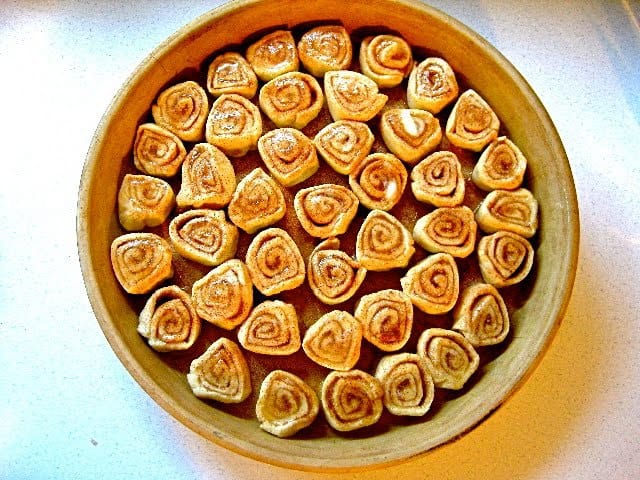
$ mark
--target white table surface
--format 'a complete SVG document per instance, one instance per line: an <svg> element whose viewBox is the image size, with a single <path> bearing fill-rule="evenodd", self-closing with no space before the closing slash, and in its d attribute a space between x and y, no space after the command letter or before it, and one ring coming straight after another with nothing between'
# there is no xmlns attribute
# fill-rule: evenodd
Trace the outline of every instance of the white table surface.
<svg viewBox="0 0 640 480"><path fill-rule="evenodd" d="M161 41L191 19L222 2L209 0L171 1L3 1L0 7L0 176L0 479L120 478L307 479L311 478L532 479L640 479L640 220L640 4L632 1L520 1L482 0L474 2L436 0L431 3L469 25L499 49L528 80L549 111L563 141L573 169L581 212L580 262L571 304L552 346L528 382L490 418L459 441L409 463L361 474L325 475L297 472L266 465L227 451L191 432L159 408L126 372L106 342L86 297L77 258L75 224L77 191L84 158L97 123L115 92L143 58Z"/></svg>

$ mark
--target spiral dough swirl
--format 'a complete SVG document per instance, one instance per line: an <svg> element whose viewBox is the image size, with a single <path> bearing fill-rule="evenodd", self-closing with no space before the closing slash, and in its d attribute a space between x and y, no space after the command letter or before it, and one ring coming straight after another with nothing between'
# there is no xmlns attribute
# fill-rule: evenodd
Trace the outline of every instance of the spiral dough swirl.
<svg viewBox="0 0 640 480"><path fill-rule="evenodd" d="M442 252L450 254L455 257L465 258L473 252L475 245L477 227L472 210L465 206L459 207L440 207L418 220L415 225L413 233L415 241L428 251L434 253Z"/></svg>
<svg viewBox="0 0 640 480"><path fill-rule="evenodd" d="M342 234L346 232L357 211L359 203L358 199L348 188L333 184L323 184L300 190L294 198L294 208L297 217L305 231L314 237L325 238Z"/></svg>
<svg viewBox="0 0 640 480"><path fill-rule="evenodd" d="M277 127L290 127L298 129L302 129L318 115L323 105L324 97L322 90L316 79L310 75L299 72L291 72L275 78L264 85L261 89L259 95L259 104L263 111Z"/></svg>
<svg viewBox="0 0 640 480"><path fill-rule="evenodd" d="M458 99L447 121L446 128L446 136L453 145L478 152L497 137L500 124L498 117L485 100L473 90L466 90Z"/></svg>
<svg viewBox="0 0 640 480"><path fill-rule="evenodd" d="M180 138L168 130L158 125L151 123L145 123L138 127L134 143L133 156L135 166L141 171L150 175L162 177L172 177L177 173L186 156L186 150Z"/></svg>
<svg viewBox="0 0 640 480"><path fill-rule="evenodd" d="M388 211L398 203L407 184L408 176L407 170L399 159L392 154L380 153L373 153L368 156L356 166L349 176L349 184L355 194L363 205L371 210L375 209Z"/></svg>
<svg viewBox="0 0 640 480"><path fill-rule="evenodd" d="M459 89L455 75L451 67L444 59L436 57L430 57L417 64L410 73L407 89L407 102L410 108L423 109L435 114L439 113L442 109L458 96Z"/></svg>
<svg viewBox="0 0 640 480"><path fill-rule="evenodd" d="M406 344L410 337L413 323L413 308L410 298L399 290L386 289L363 296L357 306L354 315L363 325L363 336L370 342L380 349L387 352L399 350Z"/></svg>
<svg viewBox="0 0 640 480"><path fill-rule="evenodd" d="M506 338L510 328L509 315L504 300L495 287L489 284L478 283L466 288L462 293L459 303L455 307L453 315L454 319L453 330L460 331L474 347L498 344Z"/></svg>
<svg viewBox="0 0 640 480"><path fill-rule="evenodd" d="M478 244L478 260L484 281L498 288L509 286L520 282L528 275L532 267L534 258L534 251L529 241L525 238L513 233L505 231L500 231L490 235L483 237Z"/></svg>
<svg viewBox="0 0 640 480"><path fill-rule="evenodd" d="M146 226L152 227L162 224L168 217L175 203L175 196L171 187L167 182L161 179L145 175L126 174L124 178L118 193L118 214L120 223L126 230L133 231L141 230Z"/></svg>
<svg viewBox="0 0 640 480"><path fill-rule="evenodd" d="M350 37L344 27L332 25L316 27L306 32L302 36L298 44L298 53L300 60L305 68L313 75L317 77L322 77L328 71L347 69L350 65L352 60L352 45Z"/></svg>
<svg viewBox="0 0 640 480"><path fill-rule="evenodd" d="M426 258L408 270L406 274L401 280L402 289L411 299L413 304L425 313L432 314L441 314L450 311L456 303L459 293L459 275L457 266L453 257L445 253L437 253Z"/></svg>
<svg viewBox="0 0 640 480"><path fill-rule="evenodd" d="M315 135L314 142L317 150L324 159L336 172L346 175L350 174L353 168L369 154L373 144L374 138L373 134L366 123L346 120L341 120L327 125Z"/></svg>
<svg viewBox="0 0 640 480"><path fill-rule="evenodd" d="M406 266L415 251L413 240L408 230L393 216L381 210L373 210L366 217L357 235L356 242L356 257L362 266L368 270L383 271Z"/></svg>
<svg viewBox="0 0 640 480"><path fill-rule="evenodd" d="M513 191L503 190L495 190L489 193L481 203L476 212L475 217L479 227L486 233L492 233L503 230L518 234L526 238L530 238L535 234L538 224L538 202L530 191L522 188Z"/></svg>
<svg viewBox="0 0 640 480"><path fill-rule="evenodd" d="M413 66L413 59L411 49L407 42L400 37L392 35L378 35L376 36L366 37L361 44L359 59L361 68L364 74L373 80L381 87L393 87L399 85L402 81L410 72Z"/></svg>
<svg viewBox="0 0 640 480"><path fill-rule="evenodd" d="M204 126L209 112L209 102L205 91L199 84L193 81L188 81L171 86L159 94L156 103L152 107L152 115L156 124L167 129L184 141L198 141L202 139Z"/></svg>
<svg viewBox="0 0 640 480"><path fill-rule="evenodd" d="M465 193L465 181L460 162L455 153L447 151L439 151L430 155L415 166L411 172L411 188L416 200L440 207L454 207L462 204Z"/></svg>
<svg viewBox="0 0 640 480"><path fill-rule="evenodd" d="M289 355L297 351L301 345L297 314L293 305L278 301L265 301L255 307L247 319L243 322L238 331L238 338L241 345L246 349L255 353L275 355Z"/></svg>

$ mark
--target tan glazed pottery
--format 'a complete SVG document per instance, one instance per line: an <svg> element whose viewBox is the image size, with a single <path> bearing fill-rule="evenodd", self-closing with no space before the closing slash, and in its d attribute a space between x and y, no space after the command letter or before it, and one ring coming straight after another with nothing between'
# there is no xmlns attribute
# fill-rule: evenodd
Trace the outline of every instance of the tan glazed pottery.
<svg viewBox="0 0 640 480"><path fill-rule="evenodd" d="M382 0L261 0L233 1L193 21L161 44L136 70L115 97L99 125L87 156L79 191L77 234L79 255L87 292L97 319L110 345L129 372L151 397L179 421L205 437L236 452L269 463L304 470L353 470L405 461L458 438L488 416L523 383L543 355L561 321L571 293L577 262L579 238L578 208L571 172L561 141L545 109L524 79L500 53L466 26L444 14L419 2ZM111 240L125 232L119 226L116 198L123 175L130 170L132 148L137 125L144 122L157 95L164 87L205 69L217 51L235 44L241 52L256 35L280 28L296 30L322 23L341 23L349 32L390 31L399 33L414 49L444 57L466 85L480 93L496 112L511 138L529 159L526 183L539 202L540 227L537 233L534 273L527 288L527 298L512 313L512 329L507 344L495 355L485 360L469 388L445 397L423 418L382 423L372 430L343 434L325 427L282 440L259 429L252 407L223 408L194 396L185 378L186 356L172 362L150 348L135 329L143 302L132 298L119 286L111 267L109 255Z"/></svg>

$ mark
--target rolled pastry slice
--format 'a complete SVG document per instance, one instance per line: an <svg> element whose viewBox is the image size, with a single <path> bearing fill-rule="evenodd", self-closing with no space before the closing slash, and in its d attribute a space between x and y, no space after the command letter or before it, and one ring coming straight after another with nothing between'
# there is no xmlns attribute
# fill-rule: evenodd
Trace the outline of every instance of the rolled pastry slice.
<svg viewBox="0 0 640 480"><path fill-rule="evenodd" d="M427 361L436 387L455 390L461 389L470 377L477 369L479 365L479 356L469 341L461 333L439 328L431 328L425 330L419 337L416 353Z"/></svg>
<svg viewBox="0 0 640 480"><path fill-rule="evenodd" d="M169 184L163 180L151 176L126 174L118 192L118 211L120 224L128 231L137 231L147 227L158 226L167 219L175 203L175 196Z"/></svg>
<svg viewBox="0 0 640 480"><path fill-rule="evenodd" d="M365 75L373 80L381 87L394 87L399 85L402 81L411 71L414 63L411 48L407 42L399 36L384 34L383 35L371 36L364 38L361 44L359 58L361 70Z"/></svg>
<svg viewBox="0 0 640 480"><path fill-rule="evenodd" d="M361 370L351 370L343 372L337 371L330 372L322 383L321 400L323 410L327 421L332 428L339 431L352 431L375 424L379 419L383 410L383 390L379 380L371 375Z"/></svg>
<svg viewBox="0 0 640 480"><path fill-rule="evenodd" d="M302 347L307 356L316 363L324 367L334 370L347 371L354 367L360 356L362 337L362 326L349 312L334 310L322 316L306 330L302 343Z"/></svg>
<svg viewBox="0 0 640 480"><path fill-rule="evenodd" d="M340 241L335 236L318 244L309 257L308 266L308 282L315 296L322 302L329 305L335 305L343 302L351 298L362 284L366 275L366 270L346 253L340 250Z"/></svg>
<svg viewBox="0 0 640 480"><path fill-rule="evenodd" d="M210 399L223 403L240 403L248 397L252 390L249 368L241 350L235 342L224 337L222 337L212 343L209 347L201 356L193 360L190 366L190 370L187 376L187 380L194 394L199 398Z"/></svg>
<svg viewBox="0 0 640 480"><path fill-rule="evenodd" d="M381 210L372 210L365 219L357 235L356 242L356 258L362 267L374 271L383 271L406 267L415 250L413 239L410 232L393 216Z"/></svg>
<svg viewBox="0 0 640 480"><path fill-rule="evenodd" d="M500 125L498 117L489 105L478 93L470 89L461 94L454 106L447 121L445 132L447 138L455 146L477 152L484 148L497 137Z"/></svg>
<svg viewBox="0 0 640 480"><path fill-rule="evenodd" d="M140 125L137 130L133 150L133 157L136 168L149 175L161 177L172 177L177 173L186 156L186 150L181 139L170 131L160 126L153 123L146 123Z"/></svg>
<svg viewBox="0 0 640 480"><path fill-rule="evenodd" d="M256 415L262 429L280 438L290 437L313 422L319 413L320 403L315 391L299 377L289 372L282 370L274 370L263 380L256 405Z"/></svg>
<svg viewBox="0 0 640 480"><path fill-rule="evenodd" d="M144 294L154 290L159 284L173 276L172 254L170 245L164 238L152 233L128 233L115 238L111 244L110 255L111 262L116 278L125 291L131 294Z"/></svg>
<svg viewBox="0 0 640 480"><path fill-rule="evenodd" d="M249 245L246 256L246 262L254 285L262 294L269 296L296 288L304 283L305 277L305 268L304 261L296 244L286 231L278 228L269 228L262 231L255 236Z"/></svg>
<svg viewBox="0 0 640 480"><path fill-rule="evenodd" d="M455 260L451 255L444 253L438 253L428 257L409 269L401 280L402 290L410 297L413 304L423 312L436 315L448 312L454 308L459 296L459 273Z"/></svg>
<svg viewBox="0 0 640 480"><path fill-rule="evenodd" d="M428 412L433 402L435 391L433 379L426 360L416 354L408 353L399 353L382 357L376 367L375 376L381 383L383 390L383 404L391 414L402 416L423 416Z"/></svg>
<svg viewBox="0 0 640 480"><path fill-rule="evenodd" d="M244 155L250 150L256 150L257 142L262 133L262 119L258 107L241 95L235 94L223 94L215 100L211 108L206 125L206 138L207 142L218 147L227 155L233 157L239 157Z"/></svg>
<svg viewBox="0 0 640 480"><path fill-rule="evenodd" d="M276 180L284 186L289 187L302 182L317 172L319 165L316 149L312 141L302 131L292 128L281 128L272 130L262 136L258 141L258 151L265 165Z"/></svg>
<svg viewBox="0 0 640 480"><path fill-rule="evenodd" d="M311 75L299 72L290 72L275 78L267 83L260 89L259 98L259 103L262 110L277 127L290 127L298 129L303 128L318 116L323 105L324 97L322 90L317 80Z"/></svg>
<svg viewBox="0 0 640 480"><path fill-rule="evenodd" d="M219 55L213 60L208 69L207 82L207 90L215 97L225 94L237 94L249 99L254 97L258 88L258 80L255 73L246 59L240 54L236 52L226 52Z"/></svg>
<svg viewBox="0 0 640 480"><path fill-rule="evenodd" d="M265 301L255 307L251 312L248 318L243 322L238 330L238 340L245 349L259 354L283 356L292 354L300 349L301 341L297 314L293 305L278 300L274 301Z"/></svg>
<svg viewBox="0 0 640 480"><path fill-rule="evenodd" d="M444 59L436 57L429 57L414 66L410 74L407 89L407 102L409 107L426 110L434 114L438 113L458 96L459 90L458 84L454 73L451 67Z"/></svg>
<svg viewBox="0 0 640 480"><path fill-rule="evenodd" d="M203 137L205 124L209 110L209 102L205 90L197 83L193 81L187 81L172 86L161 92L152 108L152 115L156 124L172 132L182 140L194 142L201 141Z"/></svg>
<svg viewBox="0 0 640 480"><path fill-rule="evenodd" d="M190 296L177 286L171 285L157 290L150 296L140 314L137 330L139 334L148 339L148 343L154 350L162 352L186 350L191 347L199 335L201 327L201 321L194 308Z"/></svg>
<svg viewBox="0 0 640 480"><path fill-rule="evenodd" d="M532 267L534 258L534 250L527 239L511 232L501 231L481 238L478 245L478 257L481 273L484 280L498 288L509 286L520 282L528 275Z"/></svg>
<svg viewBox="0 0 640 480"><path fill-rule="evenodd" d="M177 253L183 257L208 266L216 266L231 258L235 255L239 236L237 227L226 220L224 210L194 209L185 212L173 218L169 225L169 236L172 244Z"/></svg>
<svg viewBox="0 0 640 480"><path fill-rule="evenodd" d="M311 29L303 34L297 46L299 58L302 64L308 72L317 77L322 77L327 71L341 70L348 69L351 63L353 51L352 44L349 34L344 27L337 25L323 25Z"/></svg>
<svg viewBox="0 0 640 480"><path fill-rule="evenodd" d="M352 120L366 122L370 120L380 112L388 100L386 95L379 93L377 83L360 73L348 70L339 70L326 73L324 77L324 90L327 101L327 106L334 121L343 120Z"/></svg>
<svg viewBox="0 0 640 480"><path fill-rule="evenodd" d="M509 315L504 300L496 288L490 284L478 283L465 288L461 294L460 299L453 312L454 323L452 329L461 332L474 347L478 347L498 344L506 338L510 328Z"/></svg>
<svg viewBox="0 0 640 480"><path fill-rule="evenodd" d="M390 289L386 289L362 296L355 310L354 317L363 324L363 337L380 349L386 352L397 351L405 346L411 334L413 322L413 306L409 297L401 291Z"/></svg>
<svg viewBox="0 0 640 480"><path fill-rule="evenodd" d="M494 190L485 197L476 210L475 217L480 229L487 233L493 233L502 230L510 231L526 238L532 237L536 232L538 225L538 202L530 191L523 187L513 191L503 190Z"/></svg>
<svg viewBox="0 0 640 480"><path fill-rule="evenodd" d="M356 214L359 203L358 199L350 189L341 185L333 184L322 184L299 190L294 199L294 207L296 215L301 225L309 235L321 238L327 238L345 233Z"/></svg>
<svg viewBox="0 0 640 480"><path fill-rule="evenodd" d="M284 217L286 210L285 198L279 185L258 166L240 181L234 193L228 208L228 215L232 222L246 232L251 234L262 228L272 225Z"/></svg>
<svg viewBox="0 0 640 480"><path fill-rule="evenodd" d="M472 175L472 180L474 184L483 190L488 191L498 189L503 189L512 190L518 188L522 184L527 164L526 158L515 144L506 137L502 136L496 139L484 150L474 168Z"/></svg>
<svg viewBox="0 0 640 480"><path fill-rule="evenodd" d="M439 121L430 113L424 110L414 109L404 109L398 108L387 110L382 114L380 124L380 131L383 139L389 150L402 160L410 164L414 164L438 147L442 138L442 133Z"/></svg>
<svg viewBox="0 0 640 480"><path fill-rule="evenodd" d="M298 71L299 65L299 60L294 38L289 30L278 30L264 36L249 46L246 52L246 57L257 76L263 81L269 81L278 76L290 72Z"/></svg>
<svg viewBox="0 0 640 480"><path fill-rule="evenodd" d="M195 145L186 158L182 167L182 180L180 189L176 197L178 207L190 207L199 208L203 207L216 208L221 208L227 205L231 199L236 186L235 172L231 163L224 153L216 147L207 143L201 143Z"/></svg>
<svg viewBox="0 0 640 480"><path fill-rule="evenodd" d="M226 330L230 330L243 322L249 315L253 305L253 286L246 266L239 259L231 259L213 269L205 276L193 284L192 291L192 298L197 312L201 318Z"/></svg>
<svg viewBox="0 0 640 480"><path fill-rule="evenodd" d="M465 196L465 181L460 162L455 153L448 151L438 151L430 155L416 165L411 172L411 188L415 198L419 201L439 207L454 207L462 204Z"/></svg>
<svg viewBox="0 0 640 480"><path fill-rule="evenodd" d="M459 258L466 258L474 251L477 231L477 227L472 210L465 206L458 207L441 207L422 217L416 222L413 232L413 239L428 252L435 253L443 252Z"/></svg>
<svg viewBox="0 0 640 480"><path fill-rule="evenodd" d="M337 172L341 174L347 175L351 173L352 169L370 153L374 140L373 134L366 123L347 120L341 120L327 125L317 133L313 141L317 150L330 167Z"/></svg>
<svg viewBox="0 0 640 480"><path fill-rule="evenodd" d="M372 153L356 165L349 175L349 184L361 203L366 207L372 210L376 209L388 211L396 205L402 196L408 180L408 173L402 162L392 154L384 153Z"/></svg>

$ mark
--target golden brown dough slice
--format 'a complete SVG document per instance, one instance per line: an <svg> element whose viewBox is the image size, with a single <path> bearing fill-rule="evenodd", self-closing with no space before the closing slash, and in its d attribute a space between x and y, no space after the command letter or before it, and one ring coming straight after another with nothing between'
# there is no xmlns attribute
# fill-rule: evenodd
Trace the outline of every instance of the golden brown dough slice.
<svg viewBox="0 0 640 480"><path fill-rule="evenodd" d="M273 370L262 382L256 406L256 415L262 429L274 435L282 438L289 437L313 423L319 412L320 405L319 400L314 390L298 376L283 370Z"/></svg>
<svg viewBox="0 0 640 480"><path fill-rule="evenodd" d="M341 120L327 125L317 133L313 140L318 152L331 167L340 174L349 175L354 167L370 153L374 140L373 134L366 123L347 120Z"/></svg>
<svg viewBox="0 0 640 480"><path fill-rule="evenodd" d="M374 271L384 271L396 268L406 267L410 259L415 252L414 242L410 232L393 216L381 210L372 210L365 219L357 235L356 242L356 258L362 267Z"/></svg>
<svg viewBox="0 0 640 480"><path fill-rule="evenodd" d="M454 259L451 255L444 253L438 253L428 257L409 269L401 280L402 290L410 297L413 305L428 314L440 314L448 312L453 309L457 301L459 293L459 272Z"/></svg>
<svg viewBox="0 0 640 480"><path fill-rule="evenodd" d="M319 162L314 144L302 131L292 128L280 128L269 131L258 140L258 151L265 165L276 180L282 185L288 187L302 182L314 174L319 168Z"/></svg>
<svg viewBox="0 0 640 480"><path fill-rule="evenodd" d="M157 290L150 296L139 316L139 321L137 329L138 333L147 339L148 343L154 350L162 352L186 350L191 347L199 335L201 327L201 321L194 308L190 296L177 286L171 285Z"/></svg>
<svg viewBox="0 0 640 480"><path fill-rule="evenodd" d="M410 337L413 324L413 306L409 297L399 290L386 289L362 296L355 310L354 317L363 324L363 337L381 350L386 352L397 351L404 347Z"/></svg>
<svg viewBox="0 0 640 480"><path fill-rule="evenodd" d="M378 379L361 370L351 370L343 372L335 371L329 373L322 384L321 401L326 420L333 429L340 431L352 431L375 424L379 419L384 408L382 399L383 395L383 389Z"/></svg>
<svg viewBox="0 0 640 480"><path fill-rule="evenodd" d="M387 211L392 208L400 201L408 180L408 173L402 162L392 154L384 153L372 153L354 167L349 176L349 184L362 205L372 210L376 209Z"/></svg>
<svg viewBox="0 0 640 480"><path fill-rule="evenodd" d="M181 139L170 131L160 126L153 123L147 123L139 125L134 142L133 154L134 164L140 171L149 175L163 177L172 177L177 173L186 156L186 150Z"/></svg>
<svg viewBox="0 0 640 480"><path fill-rule="evenodd" d="M277 300L275 301L265 301L254 307L249 316L241 325L238 331L238 340L245 349L259 354L283 356L292 354L300 349L301 341L297 314L293 305Z"/></svg>
<svg viewBox="0 0 640 480"><path fill-rule="evenodd" d="M530 191L523 187L513 191L505 190L494 190L485 197L476 210L475 217L480 229L488 234L503 230L512 232L530 239L536 232L538 225L538 202Z"/></svg>
<svg viewBox="0 0 640 480"><path fill-rule="evenodd" d="M301 225L309 235L321 238L327 238L345 233L356 214L359 203L358 199L352 191L343 186L335 184L322 184L299 190L294 199L294 210Z"/></svg>
<svg viewBox="0 0 640 480"><path fill-rule="evenodd" d="M498 117L486 101L476 92L470 89L461 94L448 117L445 133L447 138L453 145L476 152L480 151L492 141L497 138L500 125Z"/></svg>
<svg viewBox="0 0 640 480"><path fill-rule="evenodd" d="M303 128L318 116L323 105L324 99L323 92L317 80L311 75L299 72L291 72L279 76L268 82L260 89L259 98L259 103L262 110L277 127L290 127L298 129Z"/></svg>
<svg viewBox="0 0 640 480"><path fill-rule="evenodd" d="M306 273L304 261L296 244L287 232L279 228L272 227L262 231L255 236L249 245L246 256L246 263L254 285L262 294L269 296L296 288L304 283Z"/></svg>
<svg viewBox="0 0 640 480"><path fill-rule="evenodd" d="M412 170L410 175L412 192L417 200L438 207L454 207L462 204L465 194L465 181L459 159L455 153L448 151L439 151L433 153L418 163Z"/></svg>
<svg viewBox="0 0 640 480"><path fill-rule="evenodd" d="M172 86L161 92L152 108L152 115L156 124L172 132L182 140L194 142L201 141L204 136L204 128L209 110L209 102L205 90L197 83L193 81L187 81Z"/></svg>
<svg viewBox="0 0 640 480"><path fill-rule="evenodd" d="M278 30L264 36L249 46L246 52L246 57L256 74L261 80L266 82L280 75L290 72L297 71L299 67L299 60L295 41L290 31L284 30Z"/></svg>
<svg viewBox="0 0 640 480"><path fill-rule="evenodd" d="M192 291L192 298L197 312L201 318L215 325L227 330L231 330L244 321L249 315L253 305L253 286L246 266L239 259L231 259L214 268L205 276L193 284Z"/></svg>
<svg viewBox="0 0 640 480"><path fill-rule="evenodd" d="M352 60L353 51L351 39L348 33L344 27L337 25L323 25L311 29L304 33L297 45L299 58L306 70L313 75L317 77L322 77L328 71L348 69Z"/></svg>
<svg viewBox="0 0 640 480"><path fill-rule="evenodd" d="M479 366L479 356L469 341L461 333L439 328L431 328L425 330L419 337L417 349L417 353L427 361L436 387L455 390L460 390Z"/></svg>
<svg viewBox="0 0 640 480"><path fill-rule="evenodd" d="M150 292L165 280L173 276L172 254L169 242L154 233L128 233L114 239L111 245L110 254L111 263L116 277L122 287L130 294L142 294Z"/></svg>
<svg viewBox="0 0 640 480"><path fill-rule="evenodd" d="M214 101L206 123L206 138L207 142L219 148L227 155L233 157L244 156L248 151L257 149L257 142L262 133L262 119L258 107L241 95L235 94L223 94Z"/></svg>
<svg viewBox="0 0 640 480"><path fill-rule="evenodd" d="M207 90L215 97L225 94L235 93L249 99L255 96L258 88L258 80L255 73L246 59L240 54L236 52L226 52L219 55L213 60L208 69L207 82Z"/></svg>
<svg viewBox="0 0 640 480"><path fill-rule="evenodd" d="M473 170L472 176L472 180L476 186L486 191L498 189L503 189L512 190L518 188L522 184L527 165L527 160L518 147L510 140L506 137L502 136L492 142L482 153Z"/></svg>
<svg viewBox="0 0 640 480"><path fill-rule="evenodd" d="M465 288L461 294L460 299L453 312L454 323L452 329L460 332L475 347L499 344L506 338L510 328L509 314L505 302L496 288L490 284L478 283Z"/></svg>
<svg viewBox="0 0 640 480"><path fill-rule="evenodd" d="M412 416L423 416L428 412L433 402L435 390L432 376L427 362L417 354L407 353L399 353L382 357L376 367L375 376L380 382L384 391L383 402L387 410L393 415Z"/></svg>
<svg viewBox="0 0 640 480"><path fill-rule="evenodd" d="M217 340L199 357L192 361L188 375L187 380L194 394L200 398L210 399L224 403L240 403L250 395L252 389L249 368L241 350L235 342L224 337Z"/></svg>
<svg viewBox="0 0 640 480"><path fill-rule="evenodd" d="M359 58L360 66L363 73L374 81L381 87L394 87L399 85L405 77L409 75L414 63L411 48L404 39L395 35L383 34L381 35L365 37L361 44Z"/></svg>
<svg viewBox="0 0 640 480"><path fill-rule="evenodd" d="M418 219L413 230L413 239L427 251L433 253L443 252L459 258L466 258L474 251L477 231L477 226L473 211L465 206L458 207L441 207Z"/></svg>
<svg viewBox="0 0 640 480"><path fill-rule="evenodd" d="M442 109L450 103L458 96L459 90L458 84L454 73L451 67L444 59L436 57L429 57L414 66L410 74L407 89L407 103L410 108L423 109L435 114L439 113Z"/></svg>
<svg viewBox="0 0 640 480"><path fill-rule="evenodd" d="M482 237L478 245L478 257L481 273L484 280L498 288L509 286L521 282L529 273L532 267L534 258L534 252L533 248L527 239L519 235L506 231L500 231L490 235Z"/></svg>
<svg viewBox="0 0 640 480"><path fill-rule="evenodd" d="M387 148L400 159L410 164L415 164L438 147L442 138L442 133L439 120L426 110L395 108L386 110L381 116L380 131Z"/></svg>
<svg viewBox="0 0 640 480"><path fill-rule="evenodd" d="M184 212L173 218L169 225L169 237L174 248L179 255L204 265L216 266L229 259L235 255L239 236L237 227L226 220L224 210L195 209Z"/></svg>
<svg viewBox="0 0 640 480"><path fill-rule="evenodd" d="M162 224L168 217L175 203L175 196L169 184L163 180L151 176L126 174L118 192L118 211L120 224L128 231L137 231L147 227L153 227Z"/></svg>
<svg viewBox="0 0 640 480"><path fill-rule="evenodd" d="M362 325L347 311L334 310L322 316L308 328L304 335L302 346L305 353L314 362L324 367L335 370L347 371L354 367L360 356L362 337Z"/></svg>
<svg viewBox="0 0 640 480"><path fill-rule="evenodd" d="M326 73L324 77L324 90L329 111L334 121L343 120L352 120L366 122L372 119L382 110L388 99L387 95L379 93L378 86L375 82L364 75L350 70L339 70Z"/></svg>

